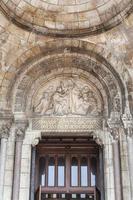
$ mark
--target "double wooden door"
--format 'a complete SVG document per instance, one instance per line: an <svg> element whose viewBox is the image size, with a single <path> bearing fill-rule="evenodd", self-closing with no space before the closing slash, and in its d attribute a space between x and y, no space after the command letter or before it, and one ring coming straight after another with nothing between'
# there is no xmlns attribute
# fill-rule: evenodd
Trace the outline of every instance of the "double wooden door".
<svg viewBox="0 0 133 200"><path fill-rule="evenodd" d="M72 138L68 138L66 139L45 139L39 144L37 148L36 167L36 200L53 199L77 199L100 200L100 190L98 190L99 178L99 147L94 141L87 138L78 139Z"/></svg>

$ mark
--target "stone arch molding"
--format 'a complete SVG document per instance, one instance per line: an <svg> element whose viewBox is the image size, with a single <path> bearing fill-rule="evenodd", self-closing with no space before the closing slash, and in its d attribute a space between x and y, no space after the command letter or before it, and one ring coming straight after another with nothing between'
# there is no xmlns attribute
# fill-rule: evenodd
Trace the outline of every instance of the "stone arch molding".
<svg viewBox="0 0 133 200"><path fill-rule="evenodd" d="M14 64L18 70L10 82L10 86L7 91L6 98L10 99L9 104L12 108L15 117L18 116L25 116L31 121L30 126L32 130L40 130L52 133L53 131L61 134L67 130L69 133L76 132L81 135L81 129L84 134L92 133L92 131L94 136L95 130L103 129L103 122L110 117L112 111L123 115L126 102L125 93L126 89L120 76L111 64L111 59L102 48L91 43L75 40L62 40L58 41L57 40L46 43L44 46L38 46L30 50L30 54L28 51L19 59ZM53 105L50 101L45 112L38 112L37 106L43 98L43 94L49 90L49 86L55 81L56 82L55 87L51 92L51 96L57 94L57 88L61 89L61 80L63 79L74 82L76 86L73 90L74 92L78 88L79 92L76 98L79 98L79 104L83 103L83 96L84 92L82 92L85 86L88 86L87 96L88 94L94 101L94 105L83 105L82 109L75 112L59 113L53 112ZM70 100L69 98L65 99L60 91L62 101L66 101ZM96 106L96 112L92 109ZM67 105L71 104L73 97L70 102ZM68 89L68 85L64 86ZM82 112L84 108L86 112ZM106 58L101 55L104 54ZM88 108L87 112L86 107Z"/></svg>
<svg viewBox="0 0 133 200"><path fill-rule="evenodd" d="M101 108L100 117L104 117L104 119L110 117L111 112L117 112L123 115L126 102L125 94L126 88L120 76L114 68L110 63L113 63L113 58L106 53L101 47L94 44L82 41L74 40L66 40L57 40L46 43L44 46L37 46L24 53L21 59L17 59L13 66L17 68L17 71L12 78L10 82L10 86L7 91L6 96L7 99L10 99L9 106L13 105L12 109L14 113L18 113L23 112L29 117L31 117L31 111L33 108L31 99L32 100L39 86L39 88L45 85L44 83L49 81L48 77L51 76L54 78L63 74L68 74L72 76L76 75L79 79L83 79L88 82L88 85L95 89L95 94L97 94L99 104ZM105 54L105 58L101 55Z"/></svg>
<svg viewBox="0 0 133 200"><path fill-rule="evenodd" d="M126 93L128 88L128 84L127 80L124 84L123 76L122 76L124 72L122 71L121 66L124 65L120 62L118 63L115 56L109 52L108 51L108 50L99 45L96 45L92 43L84 41L73 39L74 40L68 39L63 39L65 40L59 39L61 40L55 40L49 41L45 43L42 45L39 44L30 49L26 51L12 63L6 72L5 72L0 91L1 93L1 98L0 107L2 104L2 109L5 105L6 109L7 107L11 108L11 101L13 94L12 96L13 87L15 88L17 84L18 81L19 83L19 78L24 71L26 72L29 68L30 67L35 65L39 62L44 58L49 57L54 54L57 54L57 58L60 53L64 54L67 53L79 53L79 54L88 56L88 58L92 58L89 60L92 60L101 65L105 66L115 78L117 80L118 84L123 92L123 98L125 98L125 91ZM128 81L132 82L129 76ZM94 64L90 63L90 66ZM123 71L126 71L125 67ZM57 48L58 45L58 50Z"/></svg>
<svg viewBox="0 0 133 200"><path fill-rule="evenodd" d="M119 0L119 4L114 0L104 1L84 0L79 0L78 2L69 0L63 1L41 0L37 2L35 1L26 1L22 0L18 1L13 1L9 0L7 1L1 0L0 8L7 18L18 26L24 29L38 33L46 35L50 35L68 37L72 37L88 35L97 34L110 29L114 27L120 23L131 13L133 9L132 0Z"/></svg>
<svg viewBox="0 0 133 200"><path fill-rule="evenodd" d="M87 79L100 91L101 95L104 100L104 102L106 113L110 113L111 110L122 112L122 104L120 88L114 76L107 70L103 64L97 63L93 60L89 58L85 55L79 54L81 53L62 53L44 57L38 61L35 65L31 65L25 74L25 71L22 77L21 75L21 80L18 80L18 85L16 88L16 90L14 102L15 108L14 106L14 111L23 111L23 113L26 109L27 95L28 94L33 83L34 83L32 91L36 90L39 86L43 84L44 79L48 79L51 73L52 72L54 77L55 77L62 74L69 74L69 76L79 76L79 80L82 75L84 78L86 72L88 75ZM37 81L41 81L40 82L37 87ZM53 69L55 69L53 73L52 71ZM71 68L70 70L67 68ZM30 102L29 100L28 98L28 102ZM76 68L77 70L73 69ZM118 105L117 103L118 100Z"/></svg>

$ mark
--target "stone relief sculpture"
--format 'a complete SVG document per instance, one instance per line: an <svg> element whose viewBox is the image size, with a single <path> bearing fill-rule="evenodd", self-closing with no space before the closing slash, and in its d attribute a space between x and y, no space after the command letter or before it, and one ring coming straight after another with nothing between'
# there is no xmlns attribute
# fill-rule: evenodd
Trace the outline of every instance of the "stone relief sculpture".
<svg viewBox="0 0 133 200"><path fill-rule="evenodd" d="M98 113L97 104L97 100L95 96L93 91L86 85L85 84L81 85L77 84L74 79L71 79L67 80L60 80L56 86L51 86L46 89L43 93L42 97L40 99L38 104L34 106L34 112L41 115L58 115L56 116L65 115L86 115L93 114L97 115Z"/></svg>

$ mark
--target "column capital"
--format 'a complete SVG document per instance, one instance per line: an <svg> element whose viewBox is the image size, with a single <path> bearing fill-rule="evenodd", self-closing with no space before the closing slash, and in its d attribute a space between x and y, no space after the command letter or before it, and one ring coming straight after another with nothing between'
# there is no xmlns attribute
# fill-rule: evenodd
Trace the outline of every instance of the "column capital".
<svg viewBox="0 0 133 200"><path fill-rule="evenodd" d="M25 136L25 132L28 126L28 121L26 120L16 120L15 123L15 131L16 141L22 141L23 140Z"/></svg>
<svg viewBox="0 0 133 200"><path fill-rule="evenodd" d="M130 137L133 137L133 118L131 114L131 113L128 112L128 113L123 114L122 119L122 120L125 130L126 135Z"/></svg>
<svg viewBox="0 0 133 200"><path fill-rule="evenodd" d="M12 123L10 122L8 122L4 124L1 124L0 129L0 137L3 138L8 138L10 134L10 131Z"/></svg>
<svg viewBox="0 0 133 200"><path fill-rule="evenodd" d="M13 117L12 113L8 110L0 110L0 137L3 138L8 138L10 134L10 130L13 122Z"/></svg>
<svg viewBox="0 0 133 200"><path fill-rule="evenodd" d="M120 114L118 113L111 113L111 116L107 121L108 126L111 134L114 140L119 140L119 130L122 126L121 119L120 118Z"/></svg>

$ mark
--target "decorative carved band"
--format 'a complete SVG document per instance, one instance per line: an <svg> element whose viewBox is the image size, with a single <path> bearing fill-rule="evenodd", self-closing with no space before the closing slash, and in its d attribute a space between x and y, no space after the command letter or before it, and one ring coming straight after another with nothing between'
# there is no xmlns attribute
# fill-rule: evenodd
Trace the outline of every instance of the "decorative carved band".
<svg viewBox="0 0 133 200"><path fill-rule="evenodd" d="M33 118L32 121L32 130L41 130L44 132L52 132L50 131L63 132L61 131L65 132L67 131L74 132L79 131L79 132L83 131L82 132L91 130L95 130L102 129L102 118L91 118L83 117L85 118L79 117L44 117L42 118Z"/></svg>

